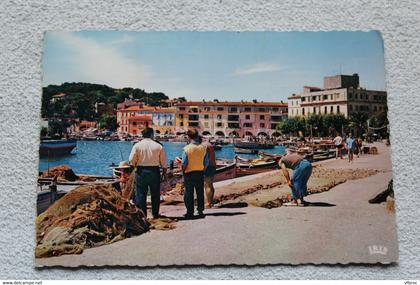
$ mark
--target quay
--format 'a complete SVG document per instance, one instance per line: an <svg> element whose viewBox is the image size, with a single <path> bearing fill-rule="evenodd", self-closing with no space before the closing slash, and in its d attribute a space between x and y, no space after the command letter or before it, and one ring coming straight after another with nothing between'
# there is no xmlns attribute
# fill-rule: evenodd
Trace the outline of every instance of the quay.
<svg viewBox="0 0 420 285"><path fill-rule="evenodd" d="M161 212L165 216L179 218L174 229L166 231L152 230L144 234L107 245L89 249L78 255L64 255L56 257L35 259L36 266L62 266L71 267L82 266L127 265L132 266L211 265L304 264L389 263L398 261L398 247L395 218L395 213L388 210L384 204L369 204L368 200L384 190L392 178L390 155L390 147L382 143L374 143L380 153L376 155L362 155L351 163L344 159L330 159L313 164L318 171L343 171L376 171L370 175L357 179L349 179L322 193L312 194L307 197L310 207L287 207L283 206L269 209L248 204L232 203L237 197L231 201L221 201L218 207L205 210L205 219L181 220L185 210L183 205L162 205ZM281 177L279 170L215 183L216 198L227 195L236 189L280 181ZM272 188L260 190L248 195L257 195L266 191L278 196L289 191L286 186L273 184ZM381 251L372 251L372 248L381 248Z"/></svg>

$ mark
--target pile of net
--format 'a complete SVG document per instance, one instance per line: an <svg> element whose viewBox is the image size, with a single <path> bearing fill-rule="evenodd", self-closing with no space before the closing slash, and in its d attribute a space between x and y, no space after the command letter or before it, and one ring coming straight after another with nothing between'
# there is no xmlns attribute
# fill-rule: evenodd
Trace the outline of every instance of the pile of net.
<svg viewBox="0 0 420 285"><path fill-rule="evenodd" d="M41 177L46 178L52 178L57 177L59 180L74 181L78 180L79 178L68 165L60 165L58 166L52 167L50 168L46 171L41 174Z"/></svg>
<svg viewBox="0 0 420 285"><path fill-rule="evenodd" d="M79 187L70 192L57 201L46 211L37 217L36 224L36 235L37 243L35 253L36 257L41 257L56 256L64 254L77 254L82 253L84 249L111 243L129 237L141 234L148 231L150 225L146 219L142 211L130 203L109 185L90 185Z"/></svg>

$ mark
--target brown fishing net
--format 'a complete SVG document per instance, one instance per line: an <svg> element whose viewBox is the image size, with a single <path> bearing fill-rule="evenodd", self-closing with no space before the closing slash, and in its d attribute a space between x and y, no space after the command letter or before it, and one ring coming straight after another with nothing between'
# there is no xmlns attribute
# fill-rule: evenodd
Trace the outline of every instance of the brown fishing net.
<svg viewBox="0 0 420 285"><path fill-rule="evenodd" d="M41 174L41 177L46 178L52 178L57 177L59 180L74 181L78 180L79 178L68 165L60 165L58 166L49 168L49 169Z"/></svg>
<svg viewBox="0 0 420 285"><path fill-rule="evenodd" d="M70 192L50 206L49 209L37 217L36 224L36 236L37 244L35 252L36 257L42 257L55 256L64 254L81 253L83 249L111 243L131 236L138 235L148 231L150 225L146 219L142 211L130 203L109 185L91 185L79 187Z"/></svg>

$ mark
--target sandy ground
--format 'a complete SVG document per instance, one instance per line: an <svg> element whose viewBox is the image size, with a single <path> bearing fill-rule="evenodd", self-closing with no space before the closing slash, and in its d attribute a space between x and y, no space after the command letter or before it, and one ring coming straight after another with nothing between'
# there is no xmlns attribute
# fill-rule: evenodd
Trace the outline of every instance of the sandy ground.
<svg viewBox="0 0 420 285"><path fill-rule="evenodd" d="M394 213L387 211L384 204L369 204L368 200L385 189L392 176L389 148L382 144L378 144L379 155L368 155L355 158L355 163L349 164L346 160L334 159L317 163L319 167L336 171L350 171L360 168L378 170L377 174L357 180L349 180L334 187L326 192L309 195L306 199L313 204L307 207L280 207L272 209L236 204L234 208L215 208L204 211L207 216L203 219L189 220L178 220L176 228L168 231L153 230L140 236L127 239L105 246L85 250L82 254L36 259L36 266L140 265L138 266L201 264L211 265L232 264L253 264L312 263L390 263L398 260L398 246ZM281 176L279 170L254 176L244 177L235 180L216 183L216 197L238 191L228 189L240 189L279 182ZM282 184L266 189L261 189L250 194L240 196L236 201L250 201L257 197L268 200L287 192L287 188ZM185 211L182 205L162 206L162 214L172 217L181 218ZM379 248L383 250L372 252L368 249Z"/></svg>

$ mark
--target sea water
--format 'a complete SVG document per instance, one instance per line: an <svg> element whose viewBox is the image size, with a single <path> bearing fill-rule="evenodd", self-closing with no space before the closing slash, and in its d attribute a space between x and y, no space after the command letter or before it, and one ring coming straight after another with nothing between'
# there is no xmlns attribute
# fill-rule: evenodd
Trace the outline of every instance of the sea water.
<svg viewBox="0 0 420 285"><path fill-rule="evenodd" d="M112 176L112 171L110 167L111 163L118 164L123 160L128 160L129 155L133 146L132 142L124 141L78 141L77 146L69 155L57 157L44 158L40 158L39 165L39 171L45 171L49 167L65 164L71 167L76 174L81 174ZM168 163L177 157L181 157L183 148L187 143L171 142L162 142L167 156ZM223 145L221 150L215 151L217 159L224 159L233 160L235 156L233 144ZM264 152L275 154L284 154L284 146L277 146L273 149L264 150ZM239 154L241 157L252 158L256 157L256 155Z"/></svg>

